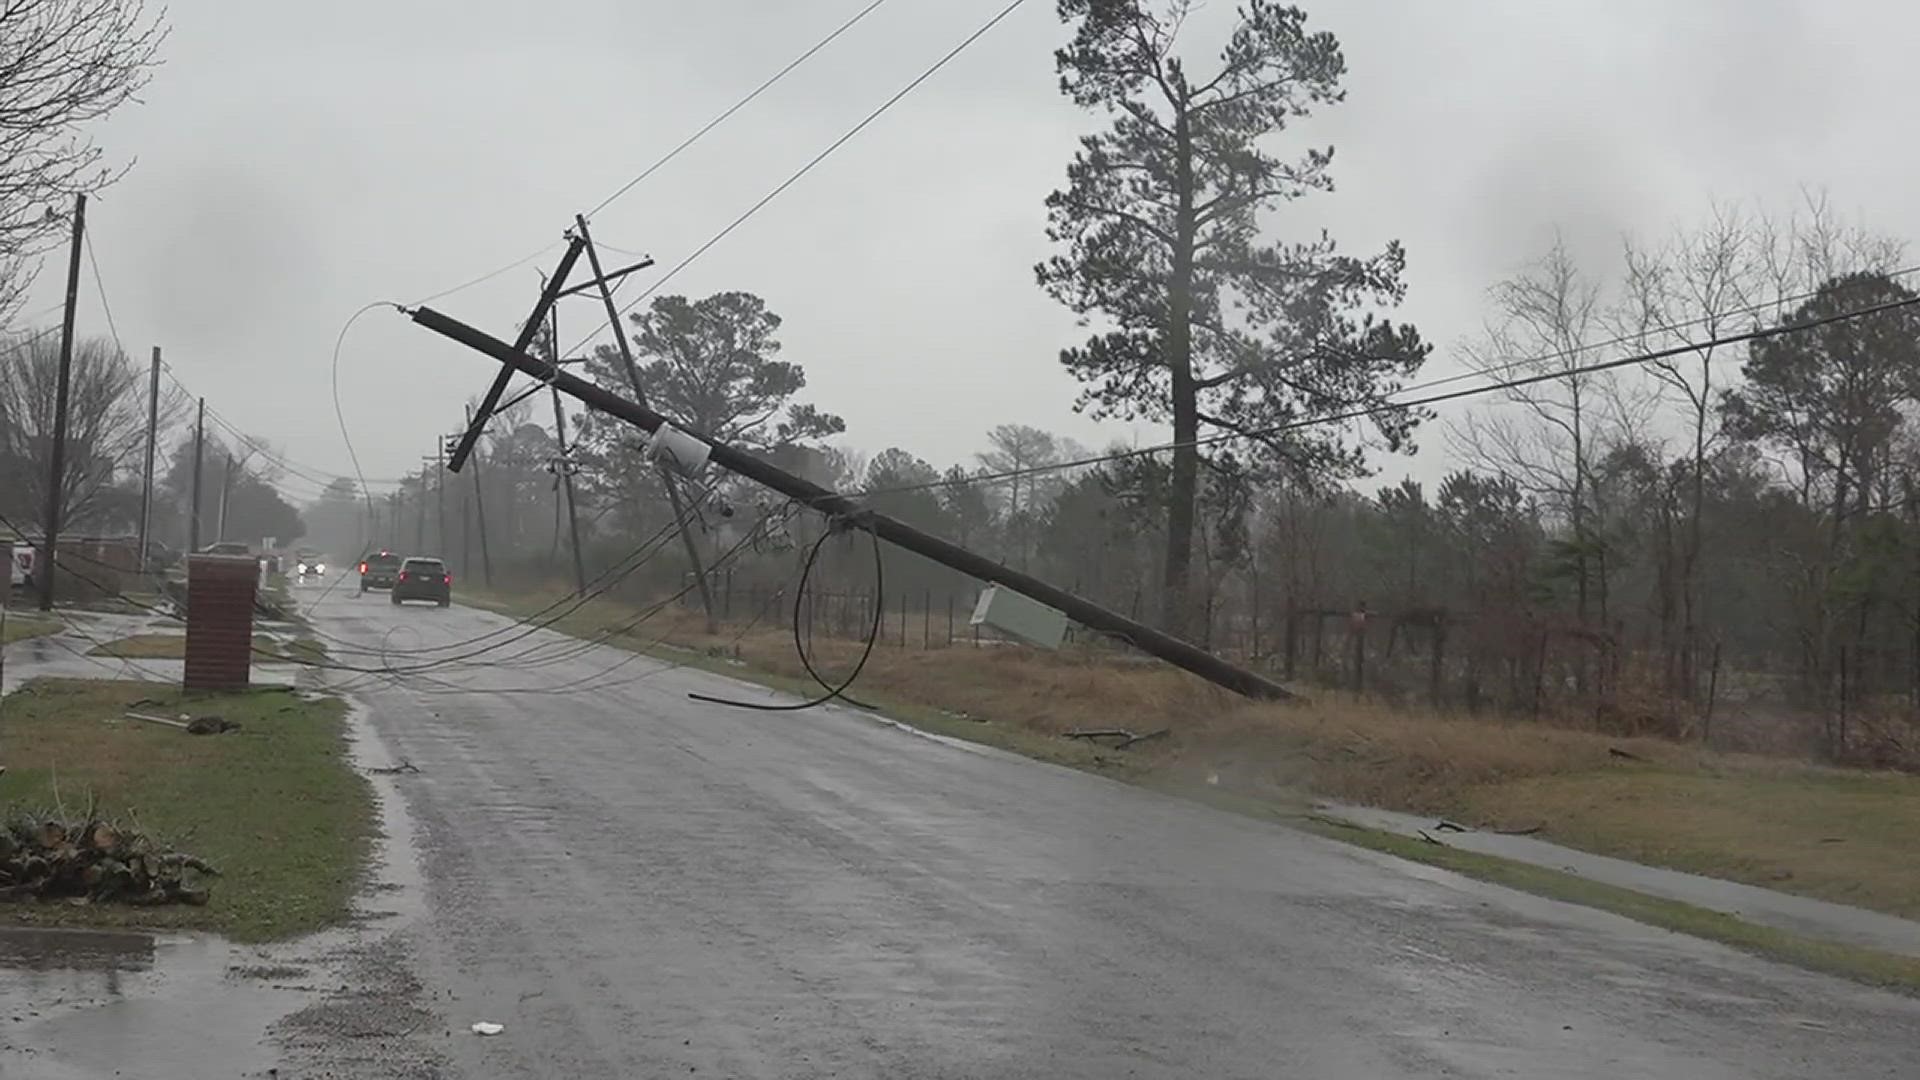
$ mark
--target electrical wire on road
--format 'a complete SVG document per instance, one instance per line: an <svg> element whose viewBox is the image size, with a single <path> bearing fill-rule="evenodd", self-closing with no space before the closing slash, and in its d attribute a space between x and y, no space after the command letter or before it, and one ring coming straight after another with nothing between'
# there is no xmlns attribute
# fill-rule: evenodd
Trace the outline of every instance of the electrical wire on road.
<svg viewBox="0 0 1920 1080"><path fill-rule="evenodd" d="M411 680L433 684L434 689L424 689L411 682L405 685L414 692L441 694L537 694L543 696L563 696L588 692L599 693L639 684L662 674L689 666L685 661L666 662L637 676L609 682L608 677L641 659L650 658L653 651L666 643L669 630L640 646L612 646L626 651L627 655L607 667L560 684L479 689L447 683L430 675L412 675ZM569 659L599 649L613 637L625 635L692 593L698 584L690 581L668 596L648 606L621 627L590 640L570 640ZM717 570L728 565L747 548L751 538L743 538L715 561L711 569ZM757 616L732 639L736 645L760 620ZM503 663L497 667L515 671L547 666L545 662L524 668Z"/></svg>
<svg viewBox="0 0 1920 1080"><path fill-rule="evenodd" d="M792 636L796 653L804 669L825 692L819 696L802 702L778 704L750 702L693 693L687 695L692 700L760 711L783 712L810 709L838 699L871 711L873 706L854 700L845 693L858 678L873 653L880 633L884 612L884 567L878 536L870 532L874 572L873 615L862 650L852 669L843 681L837 684L829 683L814 665L802 636L802 604L807 584L820 552L828 540L838 532L840 523L832 523L809 549L794 596L792 627Z"/></svg>
<svg viewBox="0 0 1920 1080"><path fill-rule="evenodd" d="M369 667L326 661L302 661L310 666L380 676L412 675L450 668L513 668L528 665L515 663L520 656L501 663L473 664L474 659L499 650L555 625L612 589L655 557L674 533L675 524L669 523L632 552L619 564L603 573L596 587L581 595L565 597L548 605L535 615L515 620L508 625L464 641L413 651L417 655L431 655L469 647L502 635L512 635L486 646L405 666L397 666L387 662L383 644L381 667ZM687 512L691 513L715 489L708 487L698 494ZM336 636L321 634L326 640L340 642ZM567 604L566 610L554 613L554 609ZM570 642L561 648L576 646L579 642ZM750 533L741 543L752 540Z"/></svg>

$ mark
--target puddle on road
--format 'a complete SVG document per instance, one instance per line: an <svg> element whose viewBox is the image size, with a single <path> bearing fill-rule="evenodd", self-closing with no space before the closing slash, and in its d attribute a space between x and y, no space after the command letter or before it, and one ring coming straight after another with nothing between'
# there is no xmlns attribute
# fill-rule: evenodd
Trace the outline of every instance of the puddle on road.
<svg viewBox="0 0 1920 1080"><path fill-rule="evenodd" d="M241 948L211 937L0 927L0 1076L43 1077L52 1080L124 1076L202 1076L207 1062L218 1062L221 1076L264 1074L276 1055L259 1038L266 1026L310 996L297 977L306 969L283 962L268 964L260 950Z"/></svg>

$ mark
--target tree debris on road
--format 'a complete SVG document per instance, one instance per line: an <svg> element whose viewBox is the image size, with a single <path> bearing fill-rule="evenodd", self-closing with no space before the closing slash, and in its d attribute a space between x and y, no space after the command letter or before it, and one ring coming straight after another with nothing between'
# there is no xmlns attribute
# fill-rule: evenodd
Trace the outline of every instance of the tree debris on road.
<svg viewBox="0 0 1920 1080"><path fill-rule="evenodd" d="M195 856L158 847L142 834L99 819L90 812L84 821L63 820L55 815L20 814L0 829L0 900L41 899L83 903L118 902L138 905L207 904L210 890L191 881L188 872L217 877L217 869Z"/></svg>

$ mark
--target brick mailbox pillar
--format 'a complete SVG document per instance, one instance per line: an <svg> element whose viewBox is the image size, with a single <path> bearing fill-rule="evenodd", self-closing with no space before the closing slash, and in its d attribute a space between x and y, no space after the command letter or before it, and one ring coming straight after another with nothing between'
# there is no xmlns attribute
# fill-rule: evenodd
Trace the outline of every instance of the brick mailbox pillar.
<svg viewBox="0 0 1920 1080"><path fill-rule="evenodd" d="M190 690L219 690L244 688L249 686L254 607L259 578L259 563L249 556L194 555L189 558L186 650L184 688Z"/></svg>

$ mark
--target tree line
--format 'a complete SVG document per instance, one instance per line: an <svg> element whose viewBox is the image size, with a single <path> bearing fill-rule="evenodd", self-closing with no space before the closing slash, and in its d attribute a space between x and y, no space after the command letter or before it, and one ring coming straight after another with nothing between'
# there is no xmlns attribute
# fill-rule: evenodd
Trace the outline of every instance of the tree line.
<svg viewBox="0 0 1920 1080"><path fill-rule="evenodd" d="M1816 195L1791 212L1722 204L1658 241L1630 237L1604 258L1555 244L1488 290L1485 327L1452 354L1493 391L1447 417L1408 401L1434 350L1416 328L1392 317L1404 297L1408 254L1397 242L1351 254L1325 234L1288 241L1287 208L1332 190L1334 149L1300 144L1292 128L1341 100L1347 65L1338 42L1296 7L1246 0L1214 54L1188 48L1186 0L1058 0L1067 40L1054 58L1062 92L1089 115L1089 129L1045 203L1052 254L1034 269L1037 286L1078 316L1087 333L1056 358L1082 385L1075 408L1095 418L1149 421L1172 434L1165 449L1093 448L1020 424L992 428L973 460L936 465L899 446L861 454L829 404L808 399L804 366L781 352L781 316L750 291L658 297L624 324L651 404L678 424L763 453L827 486L866 493L873 506L1195 640L1294 678L1430 699L1447 707L1580 714L1635 729L1706 735L1718 707L1815 717L1818 747L1833 756L1891 754L1876 716L1920 705L1920 465L1911 422L1920 394L1919 332L1898 241L1839 217ZM684 591L691 566L668 537L676 521L636 431L594 413L572 414L536 395L494 417L467 476L425 467L374 493L340 478L301 511L310 541L339 555L371 545L436 550L474 579L570 581L569 486L590 576L638 596ZM687 514L704 565L777 594L822 528L735 480L703 477ZM881 567L890 595L925 605L976 586L905 552L885 551ZM872 579L872 554L845 538L823 546L817 583L854 592ZM1428 483L1378 484L1420 442L1443 444L1456 467ZM599 347L584 371L615 393L631 392L617 351ZM85 512L113 520L126 489L102 483ZM0 385L18 416L34 412L32 380ZM86 470L123 452L105 438L74 467ZM23 420L5 452L24 461L35 434ZM1728 344L1723 339L1771 327L1781 334ZM165 478L178 506L178 449ZM263 495L259 533L277 509Z"/></svg>

